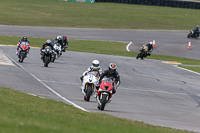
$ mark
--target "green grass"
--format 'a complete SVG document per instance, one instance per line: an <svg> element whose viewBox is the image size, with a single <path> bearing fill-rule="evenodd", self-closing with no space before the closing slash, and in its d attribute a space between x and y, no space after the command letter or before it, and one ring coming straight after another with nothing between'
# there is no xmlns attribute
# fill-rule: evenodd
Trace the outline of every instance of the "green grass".
<svg viewBox="0 0 200 133"><path fill-rule="evenodd" d="M104 114L93 113L89 113L82 111L67 104L48 99L45 99L33 96L13 90L6 88L0 87L0 132L3 133L107 133L105 132L114 133L174 133L190 133L186 131L176 130L170 128L166 128L155 126L148 125L142 122L138 122L114 117Z"/></svg>
<svg viewBox="0 0 200 133"><path fill-rule="evenodd" d="M136 57L137 53L138 52L127 52L126 49L126 43L115 42L105 41L98 41L80 40L69 40L69 46L68 50L73 51L87 52L94 53L106 54L113 55L125 56L132 57ZM179 62L183 64L194 65L200 65L200 60L184 58L180 57L170 56L164 55L160 55L152 54L152 56L148 57L148 59L152 59L168 61L175 61ZM0 36L0 44L15 45L17 44L18 40L22 38L23 37L11 36ZM31 46L40 47L43 45L48 38L38 38L28 37L28 39L30 42ZM53 38L49 38L52 40L53 40Z"/></svg>
<svg viewBox="0 0 200 133"><path fill-rule="evenodd" d="M97 3L73 2L67 2L51 0L0 0L0 24L7 25L45 26L56 27L72 27L91 28L126 29L157 29L180 30L190 30L194 28L200 21L200 17L197 17L197 14L199 14L199 10L192 9L174 8L169 7L149 6L127 4L107 3Z"/></svg>
<svg viewBox="0 0 200 133"><path fill-rule="evenodd" d="M200 67L190 66L185 66L179 65L179 67L185 68L196 72L200 73Z"/></svg>

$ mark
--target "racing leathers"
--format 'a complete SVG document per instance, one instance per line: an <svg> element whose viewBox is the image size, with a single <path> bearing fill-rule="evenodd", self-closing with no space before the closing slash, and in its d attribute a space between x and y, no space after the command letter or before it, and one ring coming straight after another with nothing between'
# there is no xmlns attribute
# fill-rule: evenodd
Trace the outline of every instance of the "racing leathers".
<svg viewBox="0 0 200 133"><path fill-rule="evenodd" d="M54 47L50 44L47 43L43 44L42 48L40 50L41 54L40 52L41 56L41 59L43 59L44 55L43 51L41 50L45 49L46 45L47 46L51 47L52 50L54 50Z"/></svg>
<svg viewBox="0 0 200 133"><path fill-rule="evenodd" d="M96 71L97 71L99 76L102 74L102 70L100 66L96 67L95 68L92 64L89 68L88 66L88 69L84 72L80 78L82 82L84 76L89 72Z"/></svg>
<svg viewBox="0 0 200 133"><path fill-rule="evenodd" d="M193 34L197 37L199 37L199 26L196 26L193 30Z"/></svg>
<svg viewBox="0 0 200 133"><path fill-rule="evenodd" d="M20 39L17 44L16 53L16 55L20 54L18 52L20 51L18 51L20 46L22 42L27 42L28 44L28 53L26 54L29 54L30 48L30 42L27 40Z"/></svg>
<svg viewBox="0 0 200 133"><path fill-rule="evenodd" d="M68 47L68 40L66 35L64 35L63 38L63 46L64 44L67 49Z"/></svg>
<svg viewBox="0 0 200 133"><path fill-rule="evenodd" d="M148 55L150 56L153 50L153 45L149 43L145 45L148 47L147 54Z"/></svg>
<svg viewBox="0 0 200 133"><path fill-rule="evenodd" d="M112 79L114 84L112 85L114 86L113 90L113 94L115 94L117 89L119 86L121 82L120 79L120 77L117 71L114 71L112 74L109 70L105 70L100 76L99 80L98 81L98 85L102 84L101 83L101 81L104 77L111 78ZM97 91L99 88L100 87L97 87Z"/></svg>
<svg viewBox="0 0 200 133"><path fill-rule="evenodd" d="M59 43L61 45L61 49L63 49L63 42L62 38L57 39L56 37L55 40L52 42L57 43Z"/></svg>

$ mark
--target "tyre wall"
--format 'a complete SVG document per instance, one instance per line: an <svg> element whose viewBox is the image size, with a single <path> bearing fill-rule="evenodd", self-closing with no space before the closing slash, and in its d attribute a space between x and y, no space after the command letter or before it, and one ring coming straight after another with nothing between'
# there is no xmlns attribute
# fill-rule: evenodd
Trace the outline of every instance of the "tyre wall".
<svg viewBox="0 0 200 133"><path fill-rule="evenodd" d="M117 3L132 4L146 5L159 6L171 7L186 8L196 9L200 9L200 2L189 1L185 1L171 0L95 0L95 2L106 2Z"/></svg>

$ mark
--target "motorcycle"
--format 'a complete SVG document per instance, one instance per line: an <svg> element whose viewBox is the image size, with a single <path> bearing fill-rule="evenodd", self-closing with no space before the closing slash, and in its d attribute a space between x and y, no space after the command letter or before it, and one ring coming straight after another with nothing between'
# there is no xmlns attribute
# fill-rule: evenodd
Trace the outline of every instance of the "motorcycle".
<svg viewBox="0 0 200 133"><path fill-rule="evenodd" d="M194 32L192 29L189 34L188 33L187 38L196 38L196 40L199 36L199 32L195 33Z"/></svg>
<svg viewBox="0 0 200 133"><path fill-rule="evenodd" d="M62 53L61 47L60 43L53 42L52 44L54 48L55 52L54 56L53 54L52 62L56 61L54 60L58 58L62 55Z"/></svg>
<svg viewBox="0 0 200 133"><path fill-rule="evenodd" d="M103 78L98 91L97 96L97 100L98 106L97 106L99 110L104 110L106 104L109 103L112 97L113 89L113 80L110 78Z"/></svg>
<svg viewBox="0 0 200 133"><path fill-rule="evenodd" d="M49 62L50 63L52 56L53 51L52 50L50 47L51 46L49 46L45 47L45 49L43 51L44 54L43 61L45 67L48 67Z"/></svg>
<svg viewBox="0 0 200 133"><path fill-rule="evenodd" d="M25 58L26 58L28 53L29 43L27 42L22 42L19 47L18 54L18 61L22 63Z"/></svg>
<svg viewBox="0 0 200 133"><path fill-rule="evenodd" d="M63 46L62 51L65 52L67 47L68 47L68 43L66 35L64 35L62 41L63 39Z"/></svg>
<svg viewBox="0 0 200 133"><path fill-rule="evenodd" d="M148 47L143 45L143 47L142 45L136 58L136 59L141 58L143 61L143 57L144 59L147 55Z"/></svg>
<svg viewBox="0 0 200 133"><path fill-rule="evenodd" d="M93 93L94 93L96 86L96 84L98 80L98 73L96 72L90 72L85 76L84 76L81 89L82 89L82 92L84 96L84 100L86 101L90 101L90 98Z"/></svg>

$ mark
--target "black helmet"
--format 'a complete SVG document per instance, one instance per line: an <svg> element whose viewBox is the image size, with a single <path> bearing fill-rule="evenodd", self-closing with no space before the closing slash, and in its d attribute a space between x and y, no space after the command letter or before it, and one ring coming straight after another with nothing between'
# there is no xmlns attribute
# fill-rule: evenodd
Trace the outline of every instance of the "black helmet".
<svg viewBox="0 0 200 133"><path fill-rule="evenodd" d="M117 65L113 63L110 63L108 67L110 73L114 73L116 71L117 67Z"/></svg>
<svg viewBox="0 0 200 133"><path fill-rule="evenodd" d="M25 34L23 37L24 42L25 41L27 41L27 36Z"/></svg>

